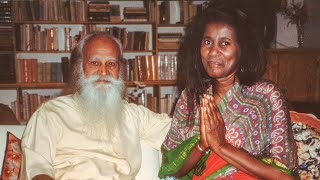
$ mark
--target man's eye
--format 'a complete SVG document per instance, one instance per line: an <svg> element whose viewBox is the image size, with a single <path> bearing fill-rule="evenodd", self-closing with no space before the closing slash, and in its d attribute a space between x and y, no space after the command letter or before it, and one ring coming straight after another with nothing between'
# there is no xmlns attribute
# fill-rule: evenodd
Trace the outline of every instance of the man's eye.
<svg viewBox="0 0 320 180"><path fill-rule="evenodd" d="M98 64L97 61L91 61L90 64L93 65L97 65Z"/></svg>
<svg viewBox="0 0 320 180"><path fill-rule="evenodd" d="M112 67L116 66L118 64L114 62L109 62L108 61L107 66Z"/></svg>

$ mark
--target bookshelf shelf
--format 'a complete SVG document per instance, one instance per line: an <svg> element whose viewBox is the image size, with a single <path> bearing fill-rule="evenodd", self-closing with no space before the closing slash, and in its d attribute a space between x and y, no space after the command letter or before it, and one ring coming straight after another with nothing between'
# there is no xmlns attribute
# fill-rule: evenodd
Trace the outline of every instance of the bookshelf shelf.
<svg viewBox="0 0 320 180"><path fill-rule="evenodd" d="M42 83L1 83L0 86L1 89L19 89L17 88L26 89L58 89L66 87L66 83L50 82L44 82ZM157 80L153 81L147 81L141 82L129 81L125 81L125 85L129 87L134 87L138 85L136 84L144 85L148 87L157 85L162 86L172 86L176 85L176 81L174 80Z"/></svg>
<svg viewBox="0 0 320 180"><path fill-rule="evenodd" d="M73 21L75 22L69 21L16 21L13 23L18 24L54 24L52 25L59 24L64 24L79 25L87 24L87 22Z"/></svg>
<svg viewBox="0 0 320 180"><path fill-rule="evenodd" d="M62 50L56 51L42 50L38 51L16 51L17 54L24 53L32 53L30 54L39 53L56 53L54 54L58 53L56 54L65 53L71 53L71 51L60 51Z"/></svg>
<svg viewBox="0 0 320 180"><path fill-rule="evenodd" d="M158 49L158 52L176 52L179 50L177 49Z"/></svg>
<svg viewBox="0 0 320 180"><path fill-rule="evenodd" d="M124 50L124 53L154 53L157 51L155 50Z"/></svg>
<svg viewBox="0 0 320 180"><path fill-rule="evenodd" d="M40 51L16 51L17 54L26 53L32 54L37 53L52 53L56 54L67 53L71 53L71 51L49 51L44 50ZM122 52L127 53L154 53L157 51L155 50L125 50Z"/></svg>
<svg viewBox="0 0 320 180"><path fill-rule="evenodd" d="M88 21L90 22L86 22L82 24L101 24L116 25L151 25L154 23L150 22L139 22L141 21L133 22L122 22L124 21L118 22L111 22L95 21Z"/></svg>
<svg viewBox="0 0 320 180"><path fill-rule="evenodd" d="M187 26L187 24L158 24L158 27L183 27Z"/></svg>
<svg viewBox="0 0 320 180"><path fill-rule="evenodd" d="M14 89L18 88L25 89L38 89L55 88L59 89L60 88L64 88L66 84L65 83L49 82L47 83L14 83L0 84L0 88L3 89L7 88L8 89Z"/></svg>
<svg viewBox="0 0 320 180"><path fill-rule="evenodd" d="M134 87L138 84L137 83L141 85L142 84L146 86L153 86L157 85L162 86L174 86L176 85L176 81L174 80L156 80L152 81L147 81L141 82L127 81L125 82L126 86L133 87Z"/></svg>
<svg viewBox="0 0 320 180"><path fill-rule="evenodd" d="M8 54L12 53L12 51L0 51L0 54Z"/></svg>

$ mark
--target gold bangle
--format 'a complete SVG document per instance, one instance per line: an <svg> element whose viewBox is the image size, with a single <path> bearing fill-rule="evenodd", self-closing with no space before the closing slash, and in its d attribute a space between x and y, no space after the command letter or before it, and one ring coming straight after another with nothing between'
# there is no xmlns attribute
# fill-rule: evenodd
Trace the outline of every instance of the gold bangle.
<svg viewBox="0 0 320 180"><path fill-rule="evenodd" d="M199 151L199 152L203 154L207 152L206 151L200 147L199 141L196 145L196 147Z"/></svg>

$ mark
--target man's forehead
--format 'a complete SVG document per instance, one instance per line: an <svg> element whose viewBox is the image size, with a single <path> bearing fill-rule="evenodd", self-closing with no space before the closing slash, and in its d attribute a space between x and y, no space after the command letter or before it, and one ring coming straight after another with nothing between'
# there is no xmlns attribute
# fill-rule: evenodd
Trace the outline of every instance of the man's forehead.
<svg viewBox="0 0 320 180"><path fill-rule="evenodd" d="M106 60L119 61L118 57L112 56L107 56L95 54L93 55L92 55L88 58L91 60L99 60L97 59L102 60Z"/></svg>

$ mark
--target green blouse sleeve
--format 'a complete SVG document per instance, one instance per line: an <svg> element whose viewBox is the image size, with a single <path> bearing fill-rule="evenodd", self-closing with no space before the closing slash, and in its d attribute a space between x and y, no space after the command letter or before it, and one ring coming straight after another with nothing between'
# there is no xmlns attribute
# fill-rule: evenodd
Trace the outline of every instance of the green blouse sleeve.
<svg viewBox="0 0 320 180"><path fill-rule="evenodd" d="M162 164L160 168L159 175L160 178L164 178L167 175L173 174L177 172L183 165L188 159L196 143L199 141L200 137L201 136L197 135L185 141L175 148L171 150L167 150L163 148L161 149L162 151ZM190 177L186 177L184 178L178 178L181 179L190 179ZM191 177L193 174L193 172L191 172Z"/></svg>

